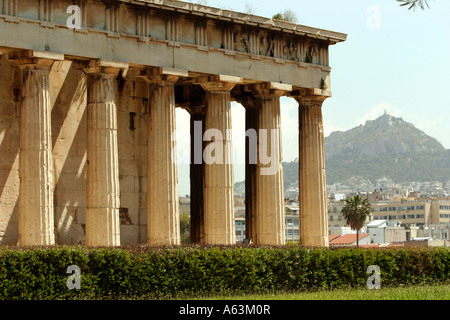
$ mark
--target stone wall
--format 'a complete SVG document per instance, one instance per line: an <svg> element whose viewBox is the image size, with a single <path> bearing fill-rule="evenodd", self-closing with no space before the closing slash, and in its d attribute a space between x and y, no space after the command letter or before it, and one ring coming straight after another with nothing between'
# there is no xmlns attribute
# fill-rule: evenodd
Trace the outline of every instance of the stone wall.
<svg viewBox="0 0 450 320"><path fill-rule="evenodd" d="M2 84L0 87L0 244L7 245L15 245L18 240L18 207L19 185L19 105L18 101L19 93L19 86L18 71L13 68L7 59L7 55L3 54L0 60L0 81Z"/></svg>
<svg viewBox="0 0 450 320"><path fill-rule="evenodd" d="M128 79L124 81L122 89L119 86L118 127L119 159L120 197L121 243L138 242L147 242L146 233L147 189L147 152L148 130L148 85L144 82L136 82Z"/></svg>

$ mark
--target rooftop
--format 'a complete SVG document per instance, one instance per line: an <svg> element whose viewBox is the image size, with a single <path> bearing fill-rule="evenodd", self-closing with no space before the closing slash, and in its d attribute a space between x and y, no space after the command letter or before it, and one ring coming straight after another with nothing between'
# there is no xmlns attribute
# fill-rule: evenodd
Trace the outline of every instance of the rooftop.
<svg viewBox="0 0 450 320"><path fill-rule="evenodd" d="M368 227L376 227L381 225L387 223L387 220L374 220L370 222L367 226Z"/></svg>
<svg viewBox="0 0 450 320"><path fill-rule="evenodd" d="M339 236L333 235L329 236L329 244L332 245L350 245L356 242L357 236L356 234L347 234ZM358 236L359 240L371 235L368 233L362 233Z"/></svg>

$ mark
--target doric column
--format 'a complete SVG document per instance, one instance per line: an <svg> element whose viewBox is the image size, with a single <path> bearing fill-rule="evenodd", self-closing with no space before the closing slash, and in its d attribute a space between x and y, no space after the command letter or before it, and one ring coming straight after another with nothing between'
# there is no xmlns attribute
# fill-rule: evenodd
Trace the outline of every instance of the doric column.
<svg viewBox="0 0 450 320"><path fill-rule="evenodd" d="M128 68L127 64L102 60L91 60L83 69L89 76L87 116L88 121L87 140L87 173L86 178L87 186L86 231L86 246L115 246L120 245L120 223L119 216L120 200L117 133L116 78L120 70Z"/></svg>
<svg viewBox="0 0 450 320"><path fill-rule="evenodd" d="M175 92L174 85L181 75L175 71L169 72L162 70L146 70L147 74L146 78L150 86L148 150L148 182L147 237L149 245L180 245L180 239L178 185L176 151L176 140L175 131L176 127L175 110Z"/></svg>
<svg viewBox="0 0 450 320"><path fill-rule="evenodd" d="M254 190L256 195L255 221L254 242L258 244L279 245L285 244L285 220L284 197L282 155L281 132L280 96L286 92L292 90L292 86L275 83L266 83L251 86L251 90L256 99L256 104L258 108L257 114L258 118L257 122L258 134L258 152Z"/></svg>
<svg viewBox="0 0 450 320"><path fill-rule="evenodd" d="M258 125L258 109L255 103L248 102L243 104L246 110L245 119L246 138L245 153L245 212L246 210L245 219L245 223L246 239L250 239L255 243L257 238L256 229L256 191L257 161L258 157L257 152L257 143L258 139L257 135Z"/></svg>
<svg viewBox="0 0 450 320"><path fill-rule="evenodd" d="M204 189L204 173L203 152L204 148L203 137L205 125L206 108L202 107L189 107L190 116L191 152L190 177L190 214L191 218L190 227L190 239L191 243L204 243L204 197L203 193Z"/></svg>
<svg viewBox="0 0 450 320"><path fill-rule="evenodd" d="M234 201L233 187L234 183L233 179L233 175L231 135L231 113L230 92L237 82L241 82L241 78L222 76L214 76L207 79L201 79L199 82L203 88L207 93L207 107L205 121L205 133L204 138L206 145L204 152L204 160L205 164L204 173L205 182L204 191L204 222L205 244L220 244L227 245L235 243Z"/></svg>
<svg viewBox="0 0 450 320"><path fill-rule="evenodd" d="M302 246L321 247L328 247L328 223L327 200L324 146L324 139L322 113L321 106L326 96L303 95L295 98L299 103L299 187L300 231L300 238Z"/></svg>
<svg viewBox="0 0 450 320"><path fill-rule="evenodd" d="M19 244L23 246L36 245L55 245L54 224L53 193L54 189L52 155L51 120L51 108L49 92L49 74L52 64L56 60L64 60L64 55L41 52L27 51L10 54L10 58L18 61L22 74L20 121L20 138L19 175L20 179L19 208Z"/></svg>

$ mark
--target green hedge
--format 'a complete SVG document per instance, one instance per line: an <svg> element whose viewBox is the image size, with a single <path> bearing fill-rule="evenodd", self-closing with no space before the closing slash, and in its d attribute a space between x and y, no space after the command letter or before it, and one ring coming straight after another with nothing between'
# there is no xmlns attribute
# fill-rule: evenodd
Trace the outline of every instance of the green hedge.
<svg viewBox="0 0 450 320"><path fill-rule="evenodd" d="M404 284L443 283L450 281L450 250L446 248L332 249L311 249L299 247L198 247L152 248L145 246L108 249L95 249L84 247L60 247L27 249L15 248L0 248L0 299L88 299L151 298L202 295L221 293L246 293L284 291L297 291L326 288L365 287L368 278L367 269L369 265L377 265L381 271L381 286L396 286ZM71 274L66 273L69 265L77 265L81 271L81 289L69 290L66 283Z"/></svg>

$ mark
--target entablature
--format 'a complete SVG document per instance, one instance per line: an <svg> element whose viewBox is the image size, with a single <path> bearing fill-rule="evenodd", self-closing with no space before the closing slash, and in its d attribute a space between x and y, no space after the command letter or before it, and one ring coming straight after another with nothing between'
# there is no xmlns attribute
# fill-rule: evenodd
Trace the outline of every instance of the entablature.
<svg viewBox="0 0 450 320"><path fill-rule="evenodd" d="M311 88L330 87L330 74L328 46L346 40L345 34L295 24L197 4L165 0L113 0L106 1L94 0L2 0L3 4L0 8L0 52L17 49L46 51L64 54L68 59L103 59L127 63L131 66L148 66L180 69L193 74L224 74L243 78L245 82L276 82L288 84L298 88ZM78 21L79 27L69 28L69 21ZM79 10L67 10L76 6Z"/></svg>

